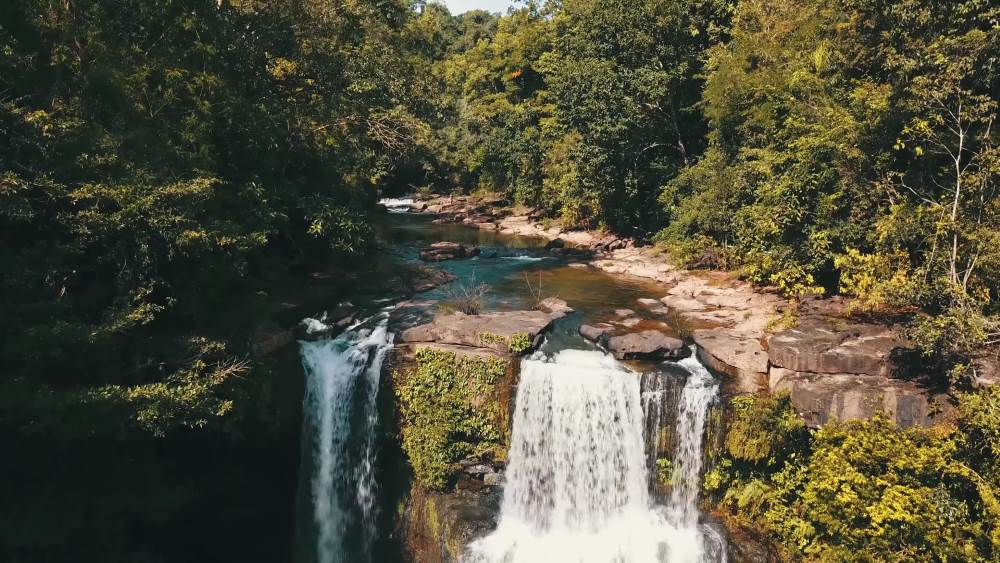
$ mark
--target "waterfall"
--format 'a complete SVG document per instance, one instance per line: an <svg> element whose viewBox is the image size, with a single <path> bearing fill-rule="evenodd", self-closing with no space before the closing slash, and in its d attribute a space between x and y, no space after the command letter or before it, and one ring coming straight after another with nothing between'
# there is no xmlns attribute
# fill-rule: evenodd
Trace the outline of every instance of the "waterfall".
<svg viewBox="0 0 1000 563"><path fill-rule="evenodd" d="M700 466L688 461L678 476L692 481L678 497L679 509L655 505L649 493L647 463L643 430L645 421L639 375L597 351L564 350L547 359L540 353L523 360L515 407L513 433L500 518L497 530L470 545L466 561L480 563L691 563L724 561L719 544L706 536L697 522L696 495ZM716 391L701 378L708 371L691 371L681 408L689 422L681 423L678 451L686 455L691 447L700 450L703 429L694 427L705 418L704 411ZM706 403L696 387L711 395ZM691 513L683 512L691 501Z"/></svg>
<svg viewBox="0 0 1000 563"><path fill-rule="evenodd" d="M697 498L700 485L700 478L703 461L703 443L706 419L709 408L716 399L720 388L710 373L693 355L677 363L690 373L682 391L677 411L676 429L678 438L673 458L673 483L668 506L671 517L676 526L689 528L697 526L698 520Z"/></svg>
<svg viewBox="0 0 1000 563"><path fill-rule="evenodd" d="M376 403L383 360L392 345L393 335L387 331L388 316L383 314L352 327L336 338L299 343L302 361L306 374L306 390L304 402L305 442L311 460L310 467L311 502L315 541L315 557L309 557L318 563L336 563L359 560L348 556L349 552L367 553L375 534L375 488L374 471L378 417Z"/></svg>

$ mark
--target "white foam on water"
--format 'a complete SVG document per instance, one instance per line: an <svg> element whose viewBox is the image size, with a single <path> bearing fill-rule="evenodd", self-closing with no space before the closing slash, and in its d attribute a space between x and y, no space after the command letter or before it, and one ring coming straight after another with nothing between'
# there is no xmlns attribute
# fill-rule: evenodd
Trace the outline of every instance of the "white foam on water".
<svg viewBox="0 0 1000 563"><path fill-rule="evenodd" d="M414 198L410 197L411 198L383 198L378 201L378 203L385 206L388 211L397 213L408 212L411 205L415 202Z"/></svg>

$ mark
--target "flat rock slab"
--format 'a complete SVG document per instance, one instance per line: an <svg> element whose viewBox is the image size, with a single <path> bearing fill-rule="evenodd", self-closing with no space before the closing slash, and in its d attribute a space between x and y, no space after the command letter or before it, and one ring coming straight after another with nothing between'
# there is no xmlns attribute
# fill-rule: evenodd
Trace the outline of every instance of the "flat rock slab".
<svg viewBox="0 0 1000 563"><path fill-rule="evenodd" d="M532 342L536 343L539 336L556 320L573 311L560 300L547 301L547 310L496 312L474 315L458 313L437 316L431 322L405 330L401 336L401 342L430 342L473 347L492 348L505 352L509 349L504 341L519 333L525 333Z"/></svg>
<svg viewBox="0 0 1000 563"><path fill-rule="evenodd" d="M756 392L767 385L768 371L768 357L755 334L738 333L726 328L695 330L692 336L698 348L698 357L707 367L734 378L740 392Z"/></svg>
<svg viewBox="0 0 1000 563"><path fill-rule="evenodd" d="M434 262L447 260L469 258L478 255L480 251L477 247L464 245L464 244L453 242L436 242L420 250L420 259L424 261L429 261Z"/></svg>
<svg viewBox="0 0 1000 563"><path fill-rule="evenodd" d="M621 360L644 359L650 360L667 359L679 359L690 355L690 351L681 340L667 335L654 329L637 332L608 338L606 346L615 358Z"/></svg>
<svg viewBox="0 0 1000 563"><path fill-rule="evenodd" d="M891 356L894 349L904 347L904 343L897 337L890 328L877 325L855 324L837 327L824 319L810 319L802 322L799 326L776 333L768 338L768 354L771 364L794 371L820 373L846 373L889 376L893 370Z"/></svg>
<svg viewBox="0 0 1000 563"><path fill-rule="evenodd" d="M888 378L880 375L838 374L798 372L772 367L771 386L773 391L789 392L794 408L808 425L815 427L835 420L840 421L872 418L878 414L884 415L901 427L926 426L930 424L934 415L949 408L944 402L935 400L927 390L913 382Z"/></svg>

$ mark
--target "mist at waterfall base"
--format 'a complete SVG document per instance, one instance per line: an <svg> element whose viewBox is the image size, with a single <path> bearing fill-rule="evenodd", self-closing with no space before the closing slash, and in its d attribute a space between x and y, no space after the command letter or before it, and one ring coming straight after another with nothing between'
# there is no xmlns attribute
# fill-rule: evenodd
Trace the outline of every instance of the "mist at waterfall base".
<svg viewBox="0 0 1000 563"><path fill-rule="evenodd" d="M387 329L388 315L383 313L350 328L336 338L300 342L300 351L307 378L304 405L303 451L303 484L308 483L309 493L301 496L302 511L312 513L300 525L297 560L319 563L354 563L371 559L371 546L376 534L377 515L375 465L377 448L378 410L376 405L383 361L393 342L393 336Z"/></svg>
<svg viewBox="0 0 1000 563"><path fill-rule="evenodd" d="M514 416L512 440L500 519L497 530L470 546L467 561L479 563L688 563L725 561L725 543L713 528L698 525L697 497L706 413L719 391L710 373L693 358L679 362L689 373L678 405L674 484L668 504L656 506L650 494L650 475L643 432L647 416L660 414L644 412L639 373L633 373L600 351L562 350L547 358L541 352L523 360Z"/></svg>

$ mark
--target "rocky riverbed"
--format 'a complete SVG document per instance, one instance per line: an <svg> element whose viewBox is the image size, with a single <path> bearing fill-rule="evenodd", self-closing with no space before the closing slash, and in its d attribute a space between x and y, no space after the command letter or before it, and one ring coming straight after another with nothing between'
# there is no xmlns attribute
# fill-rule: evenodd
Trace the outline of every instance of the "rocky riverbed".
<svg viewBox="0 0 1000 563"><path fill-rule="evenodd" d="M700 360L712 369L730 377L729 388L742 393L789 392L796 409L810 425L820 425L828 421L867 418L881 412L901 426L928 425L949 412L950 404L943 390L926 387L926 377L906 361L913 355L907 342L894 326L860 321L846 314L844 304L836 299L807 298L797 306L773 291L754 287L728 272L686 270L673 266L660 249L624 238L592 231L568 231L547 223L531 210L507 208L495 200L466 196L431 197L415 203L412 211L435 214L437 222L462 224L488 231L545 238L551 242L546 247L556 254L577 256L582 264L611 274L651 279L670 288L658 301L647 297L634 304L650 318L669 319L694 340ZM630 317L582 328L590 339L606 345L616 338L617 357L656 357L651 340L677 336L676 331L651 332ZM982 383L990 383L996 372L984 364L980 370ZM625 339L641 346L633 352L625 351Z"/></svg>

